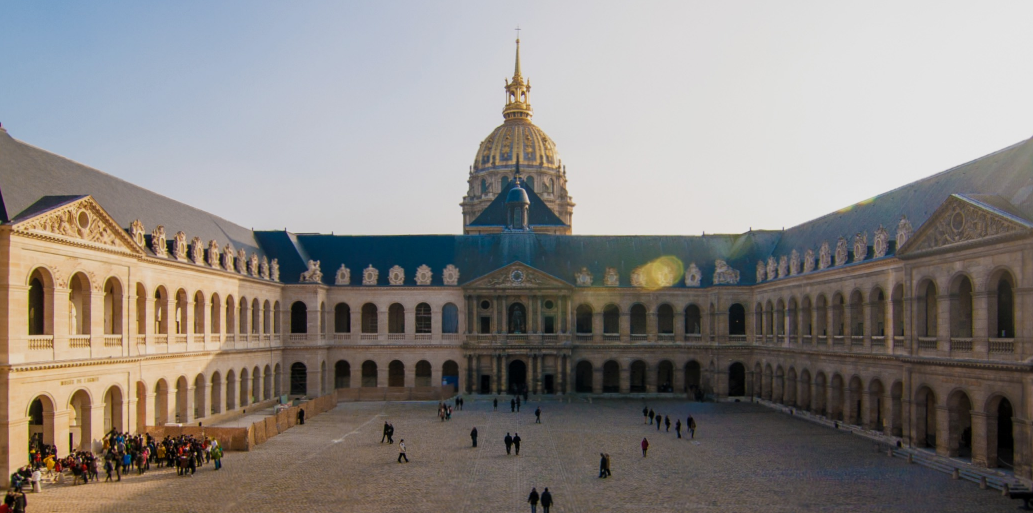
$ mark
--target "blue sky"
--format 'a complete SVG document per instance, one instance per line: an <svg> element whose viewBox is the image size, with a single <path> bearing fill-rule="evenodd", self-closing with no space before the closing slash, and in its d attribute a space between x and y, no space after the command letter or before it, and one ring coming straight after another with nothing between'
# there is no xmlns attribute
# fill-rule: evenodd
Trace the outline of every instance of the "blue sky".
<svg viewBox="0 0 1033 513"><path fill-rule="evenodd" d="M1032 3L1026 2L434 2L280 2L5 2L0 7L0 121L12 136L256 229L365 234L459 233L468 168L480 141L501 121L504 79L512 75L514 27L521 25L523 72L531 80L534 121L557 142L575 202L575 234L690 234L786 228L1033 136Z"/></svg>

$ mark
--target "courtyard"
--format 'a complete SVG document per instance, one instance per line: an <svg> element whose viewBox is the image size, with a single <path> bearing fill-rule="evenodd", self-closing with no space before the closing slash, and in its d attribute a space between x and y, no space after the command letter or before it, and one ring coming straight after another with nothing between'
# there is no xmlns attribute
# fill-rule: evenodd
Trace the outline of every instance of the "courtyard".
<svg viewBox="0 0 1033 513"><path fill-rule="evenodd" d="M873 450L872 442L746 403L698 403L660 399L647 403L658 413L685 420L691 412L698 425L695 441L676 438L673 420L670 433L642 423L643 400L622 399L566 402L533 400L513 414L507 397L494 412L490 396L470 396L451 421L440 422L433 402L343 403L245 453L228 453L221 472L206 464L192 477L177 477L173 471L154 468L142 477L131 473L120 482L72 486L66 481L29 496L29 511L64 512L340 512L405 512L440 511L489 512L530 511L525 501L532 486L549 489L555 498L554 512L813 511L861 512L894 511L1013 511L1019 504L998 494ZM379 442L385 420L395 425L395 442L405 439L411 464L397 464L397 446ZM508 432L521 434L521 456L507 456L502 439ZM600 452L611 454L612 478L597 479ZM475 425L479 432L479 448L471 448L470 432ZM642 457L639 444L644 436L651 443L647 458ZM542 407L542 424L534 424L534 408Z"/></svg>

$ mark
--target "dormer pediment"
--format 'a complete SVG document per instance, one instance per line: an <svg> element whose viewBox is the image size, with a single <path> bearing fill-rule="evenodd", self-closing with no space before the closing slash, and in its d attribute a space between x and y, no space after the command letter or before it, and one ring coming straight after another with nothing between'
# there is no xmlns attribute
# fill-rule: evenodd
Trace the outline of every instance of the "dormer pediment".
<svg viewBox="0 0 1033 513"><path fill-rule="evenodd" d="M113 251L136 255L142 255L143 251L126 232L92 197L88 195L70 198L48 205L48 198L44 198L39 201L40 208L23 217L12 221L13 232L70 244L108 251Z"/></svg>
<svg viewBox="0 0 1033 513"><path fill-rule="evenodd" d="M571 288L570 284L521 262L515 262L470 281L463 287L467 289L525 289L567 289Z"/></svg>
<svg viewBox="0 0 1033 513"><path fill-rule="evenodd" d="M1012 205L1002 198L998 197L968 196L954 193L944 202L903 246L897 250L897 256L903 258L913 258L946 251L954 251L970 247L992 244L1019 237L1033 235L1033 222L1026 218Z"/></svg>

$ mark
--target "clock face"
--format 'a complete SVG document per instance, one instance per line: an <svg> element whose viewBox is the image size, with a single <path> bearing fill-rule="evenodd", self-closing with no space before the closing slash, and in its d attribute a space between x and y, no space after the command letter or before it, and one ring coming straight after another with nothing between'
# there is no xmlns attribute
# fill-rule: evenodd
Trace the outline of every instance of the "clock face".
<svg viewBox="0 0 1033 513"><path fill-rule="evenodd" d="M521 283L524 278L524 272L518 269L512 271L510 276L511 280L515 283Z"/></svg>

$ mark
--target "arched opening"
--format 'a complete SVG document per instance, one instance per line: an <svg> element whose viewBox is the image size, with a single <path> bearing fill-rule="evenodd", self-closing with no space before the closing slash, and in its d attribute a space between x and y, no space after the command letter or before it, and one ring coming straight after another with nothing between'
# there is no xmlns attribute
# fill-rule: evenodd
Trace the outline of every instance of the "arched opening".
<svg viewBox="0 0 1033 513"><path fill-rule="evenodd" d="M148 402L147 385L142 381L138 381L135 388L136 406L136 432L145 432L148 420L146 415Z"/></svg>
<svg viewBox="0 0 1033 513"><path fill-rule="evenodd" d="M174 316L172 320L174 324L174 334L186 334L188 327L187 322L188 300L186 291L183 288L176 291L175 300L175 307Z"/></svg>
<svg viewBox="0 0 1033 513"><path fill-rule="evenodd" d="M69 335L86 335L90 334L91 315L91 287L88 278L82 273L75 273L69 281Z"/></svg>
<svg viewBox="0 0 1033 513"><path fill-rule="evenodd" d="M508 393L513 394L521 394L527 387L527 364L522 360L517 359L511 361L508 365L507 380L508 378L507 389Z"/></svg>
<svg viewBox="0 0 1033 513"><path fill-rule="evenodd" d="M251 303L251 328L250 332L253 334L258 334L262 325L261 312L261 307L260 303L258 299L253 299Z"/></svg>
<svg viewBox="0 0 1033 513"><path fill-rule="evenodd" d="M672 307L668 304L662 304L657 311L657 326L658 334L674 334L674 312Z"/></svg>
<svg viewBox="0 0 1033 513"><path fill-rule="evenodd" d="M765 332L765 317L763 307L761 303L756 303L754 309L754 315L753 319L754 325L754 332L756 336L762 336Z"/></svg>
<svg viewBox="0 0 1033 513"><path fill-rule="evenodd" d="M586 304L581 304L576 308L575 317L576 334L593 334L592 317L592 308Z"/></svg>
<svg viewBox="0 0 1033 513"><path fill-rule="evenodd" d="M194 296L193 315L193 322L192 333L197 334L201 334L205 333L205 322L206 312L205 297L202 291L197 291Z"/></svg>
<svg viewBox="0 0 1033 513"><path fill-rule="evenodd" d="M904 293L904 288L901 283L893 287L891 297L891 307L893 322L890 332L895 336L905 336L906 330L906 326L903 315L904 307L903 299Z"/></svg>
<svg viewBox="0 0 1033 513"><path fill-rule="evenodd" d="M237 318L239 324L237 333L246 335L248 332L248 300L244 297L242 297L239 302L239 308Z"/></svg>
<svg viewBox="0 0 1033 513"><path fill-rule="evenodd" d="M252 370L251 376L250 403L256 403L260 401L262 383L261 382L261 371L256 365Z"/></svg>
<svg viewBox="0 0 1033 513"><path fill-rule="evenodd" d="M521 302L516 302L508 306L508 333L515 334L519 334L526 333L527 329L526 328L527 314L525 306Z"/></svg>
<svg viewBox="0 0 1033 513"><path fill-rule="evenodd" d="M776 334L775 328L775 324L774 320L775 316L774 307L770 300L765 303L764 315L765 319L764 333L767 335L772 335Z"/></svg>
<svg viewBox="0 0 1033 513"><path fill-rule="evenodd" d="M267 299L263 304L263 315L262 334L268 334L271 332L272 316L272 312L270 303Z"/></svg>
<svg viewBox="0 0 1033 513"><path fill-rule="evenodd" d="M822 294L817 296L815 303L816 319L816 331L819 336L826 337L829 335L828 330L828 306L826 297Z"/></svg>
<svg viewBox="0 0 1033 513"><path fill-rule="evenodd" d="M754 367L752 388L750 392L752 396L759 396L763 399L763 390L764 374L760 363L758 362Z"/></svg>
<svg viewBox="0 0 1033 513"><path fill-rule="evenodd" d="M249 378L249 372L247 368L243 368L240 372L239 377L240 381L239 386L239 400L238 407L247 407L250 403L249 387L250 383Z"/></svg>
<svg viewBox="0 0 1033 513"><path fill-rule="evenodd" d="M306 365L300 362L296 362L291 365L290 372L290 395L307 395L307 369Z"/></svg>
<svg viewBox="0 0 1033 513"><path fill-rule="evenodd" d="M890 400L891 398L890 423L890 434L893 436L902 436L903 432L902 428L903 422L902 414L903 402L903 385L901 381L895 381L891 387Z"/></svg>
<svg viewBox="0 0 1033 513"><path fill-rule="evenodd" d="M301 301L295 301L291 306L290 329L291 333L296 334L307 333L307 305Z"/></svg>
<svg viewBox="0 0 1033 513"><path fill-rule="evenodd" d="M455 361L447 360L442 366L442 387L452 387L453 394L459 390L459 366Z"/></svg>
<svg viewBox="0 0 1033 513"><path fill-rule="evenodd" d="M783 387L783 392L784 404L791 406L796 406L797 402L797 391L798 385L796 369L790 366L786 374Z"/></svg>
<svg viewBox="0 0 1033 513"><path fill-rule="evenodd" d="M800 373L798 392L798 399L796 402L797 406L807 411L813 411L812 404L812 394L811 390L813 385L810 372L808 369L803 369Z"/></svg>
<svg viewBox="0 0 1033 513"><path fill-rule="evenodd" d="M868 416L868 421L865 427L868 429L878 430L888 434L886 418L884 414L884 400L885 390L882 382L878 379L874 379L869 383L868 390L869 395Z"/></svg>
<svg viewBox="0 0 1033 513"><path fill-rule="evenodd" d="M405 366L400 360L394 360L389 363L388 374L388 387L405 387Z"/></svg>
<svg viewBox="0 0 1033 513"><path fill-rule="evenodd" d="M371 303L367 303L363 305L361 312L362 333L374 334L379 333L378 316L377 306Z"/></svg>
<svg viewBox="0 0 1033 513"><path fill-rule="evenodd" d="M935 395L931 389L927 387L921 387L916 394L914 406L915 412L915 442L920 447L936 448L936 402Z"/></svg>
<svg viewBox="0 0 1033 513"><path fill-rule="evenodd" d="M603 374L602 393L620 393L620 368L618 363L612 359L603 364Z"/></svg>
<svg viewBox="0 0 1033 513"><path fill-rule="evenodd" d="M350 388L351 376L350 363L344 360L340 360L335 363L334 385L335 389Z"/></svg>
<svg viewBox="0 0 1033 513"><path fill-rule="evenodd" d="M966 276L960 275L952 283L950 289L950 337L955 338L973 338L973 289L971 280Z"/></svg>
<svg viewBox="0 0 1033 513"><path fill-rule="evenodd" d="M221 318L221 301L220 297L217 293L213 293L211 298L210 311L210 321L209 328L211 334L222 333Z"/></svg>
<svg viewBox="0 0 1033 513"><path fill-rule="evenodd" d="M746 378L744 365L740 362L734 362L729 367L729 396L736 397L746 396Z"/></svg>
<svg viewBox="0 0 1033 513"><path fill-rule="evenodd" d="M991 288L988 295L988 329L990 338L1015 338L1014 291L1014 279L1009 271L1002 270L994 274L990 279Z"/></svg>
<svg viewBox="0 0 1033 513"><path fill-rule="evenodd" d="M646 363L641 360L635 360L630 364L629 389L631 393L643 393L647 391L647 386L646 382L648 369Z"/></svg>
<svg viewBox="0 0 1033 513"><path fill-rule="evenodd" d="M1011 403L1008 399L1002 396L995 396L988 402L986 439L987 467L993 468L995 467L1014 468L1014 458L1013 411Z"/></svg>
<svg viewBox="0 0 1033 513"><path fill-rule="evenodd" d="M843 336L847 335L844 314L844 310L845 304L844 297L841 293L837 292L832 296L832 324L833 334L836 336Z"/></svg>
<svg viewBox="0 0 1033 513"><path fill-rule="evenodd" d="M34 398L30 403L28 413L29 420L28 424L30 448L39 448L41 444L52 445L57 444L54 419L55 413L54 403L51 398L45 395L41 395Z"/></svg>
<svg viewBox="0 0 1033 513"><path fill-rule="evenodd" d="M830 417L834 420L844 421L845 384L841 374L835 373L831 380L831 393L829 409Z"/></svg>
<svg viewBox="0 0 1033 513"><path fill-rule="evenodd" d="M729 335L745 335L746 331L745 308L740 304L736 303L729 306L728 317L728 325Z"/></svg>
<svg viewBox="0 0 1033 513"><path fill-rule="evenodd" d="M797 300L794 296L788 301L787 308L788 326L786 330L790 338L796 340L799 335L799 310Z"/></svg>
<svg viewBox="0 0 1033 513"><path fill-rule="evenodd" d="M917 335L920 337L937 337L937 293L935 283L930 280L925 280L918 287L916 310L916 321Z"/></svg>
<svg viewBox="0 0 1033 513"><path fill-rule="evenodd" d="M327 332L326 321L326 306L325 301L320 303L320 307L317 313L319 320L319 333L325 336Z"/></svg>
<svg viewBox="0 0 1033 513"><path fill-rule="evenodd" d="M274 393L277 397L278 396L282 395L282 382L283 384L282 376L281 367L279 363L277 363L274 368L274 377L273 381Z"/></svg>
<svg viewBox="0 0 1033 513"><path fill-rule="evenodd" d="M695 360L691 360L685 364L684 373L685 371L685 387L684 391L690 392L698 390L701 388L702 381L701 366L699 362Z"/></svg>
<svg viewBox="0 0 1033 513"><path fill-rule="evenodd" d="M159 379L154 388L155 393L154 426L163 426L169 422L168 413L169 415L169 386L165 379Z"/></svg>
<svg viewBox="0 0 1033 513"><path fill-rule="evenodd" d="M135 332L139 335L143 335L146 333L148 296L144 286L140 283L136 283L136 328Z"/></svg>
<svg viewBox="0 0 1033 513"><path fill-rule="evenodd" d="M400 303L394 303L389 306L388 313L388 334L401 334L405 333L405 309Z"/></svg>
<svg viewBox="0 0 1033 513"><path fill-rule="evenodd" d="M966 459L972 458L972 428L971 415L972 405L968 394L961 390L955 390L948 398L947 404L948 416L948 456Z"/></svg>
<svg viewBox="0 0 1033 513"><path fill-rule="evenodd" d="M51 316L52 310L46 305L51 304L53 284L49 273L44 270L37 268L30 274L28 297L28 335L41 335L52 334L53 325Z"/></svg>
<svg viewBox="0 0 1033 513"><path fill-rule="evenodd" d="M226 380L226 407L227 411L231 411L237 408L237 393L238 385L237 376L234 370L227 371Z"/></svg>
<svg viewBox="0 0 1033 513"><path fill-rule="evenodd" d="M441 320L442 334L454 334L458 333L459 320L458 317L458 309L456 305L452 303L447 303L442 307Z"/></svg>
<svg viewBox="0 0 1033 513"><path fill-rule="evenodd" d="M415 373L415 380L414 387L432 387L432 368L430 363L425 360L421 360L416 364Z"/></svg>
<svg viewBox="0 0 1033 513"><path fill-rule="evenodd" d="M274 303L272 313L273 311L273 332L278 334L280 331L280 304L278 301Z"/></svg>
<svg viewBox="0 0 1033 513"><path fill-rule="evenodd" d="M820 371L815 375L814 390L812 400L813 412L823 416L828 415L827 400L827 378L824 372Z"/></svg>
<svg viewBox="0 0 1033 513"><path fill-rule="evenodd" d="M175 405L175 423L185 423L189 421L188 414L188 382L186 376L181 376L176 380Z"/></svg>
<svg viewBox="0 0 1033 513"><path fill-rule="evenodd" d="M593 389L593 370L591 362L582 360L575 366L575 391L579 393L591 393Z"/></svg>
<svg viewBox="0 0 1033 513"><path fill-rule="evenodd" d="M773 382L774 378L773 374L773 370L770 364L765 364L763 371L762 391L761 395L763 399L771 400L773 396Z"/></svg>
<svg viewBox="0 0 1033 513"><path fill-rule="evenodd" d="M670 393L674 391L673 387L674 383L674 367L672 362L668 360L664 360L659 363L657 381L657 392L666 393Z"/></svg>
<svg viewBox="0 0 1033 513"><path fill-rule="evenodd" d="M214 371L210 380L210 411L213 416L222 412L222 400L223 396L222 377L218 371Z"/></svg>
<svg viewBox="0 0 1033 513"><path fill-rule="evenodd" d="M698 335L702 333L701 325L702 319L700 310L698 306L694 304L690 304L685 309L684 313L685 333L692 335Z"/></svg>
<svg viewBox="0 0 1033 513"><path fill-rule="evenodd" d="M92 451L92 401L87 390L80 389L72 395L69 404L70 415L69 422L70 445L77 450L88 451Z"/></svg>
<svg viewBox="0 0 1033 513"><path fill-rule="evenodd" d="M116 278L112 277L106 280L104 287L104 333L112 335L122 334L123 330L123 291L121 283Z"/></svg>
<svg viewBox="0 0 1033 513"><path fill-rule="evenodd" d="M780 298L776 301L775 308L775 334L781 337L786 336L786 313L784 300Z"/></svg>
<svg viewBox="0 0 1033 513"><path fill-rule="evenodd" d="M120 432L125 431L123 408L124 404L122 390L116 386L111 386L106 391L104 397L104 432L106 433L114 429Z"/></svg>
<svg viewBox="0 0 1033 513"><path fill-rule="evenodd" d="M863 417L863 384L859 376L853 376L849 382L847 392L847 399L845 408L847 408L846 417L846 422L855 425L861 425Z"/></svg>
<svg viewBox="0 0 1033 513"><path fill-rule="evenodd" d="M801 302L801 322L802 334L807 337L813 336L814 330L811 300L809 296L805 296Z"/></svg>
<svg viewBox="0 0 1033 513"><path fill-rule="evenodd" d="M361 377L362 381L361 386L363 387L374 388L378 386L378 367L376 363L370 360L366 360L362 365L361 371L362 375Z"/></svg>
<svg viewBox="0 0 1033 513"><path fill-rule="evenodd" d="M863 302L862 293L858 290L851 292L849 308L850 336L859 337L864 335L864 321L862 313L862 306Z"/></svg>
<svg viewBox="0 0 1033 513"><path fill-rule="evenodd" d="M618 335L620 332L620 313L618 307L615 305L611 304L604 307L603 316L603 331L604 335Z"/></svg>
<svg viewBox="0 0 1033 513"><path fill-rule="evenodd" d="M420 334L430 334L432 331L432 313L430 305L426 303L420 303L416 306L415 315L415 333Z"/></svg>
<svg viewBox="0 0 1033 513"><path fill-rule="evenodd" d="M203 374L199 374L195 377L194 384L194 411L193 418L198 419L203 418L207 416L206 399L206 388L207 382Z"/></svg>
<svg viewBox="0 0 1033 513"><path fill-rule="evenodd" d="M326 395L328 386L327 377L327 368L326 361L324 360L320 362L319 390L319 395Z"/></svg>
<svg viewBox="0 0 1033 513"><path fill-rule="evenodd" d="M267 364L263 370L263 399L266 400L273 398L273 384L272 373L269 365Z"/></svg>
<svg viewBox="0 0 1033 513"><path fill-rule="evenodd" d="M225 332L228 336L233 333L236 325L236 304L232 295L227 297L225 308Z"/></svg>
<svg viewBox="0 0 1033 513"><path fill-rule="evenodd" d="M885 323L886 317L886 304L884 292L879 288L875 288L870 294L870 316L869 323L872 329L873 335L882 337L886 335L886 327Z"/></svg>
<svg viewBox="0 0 1033 513"><path fill-rule="evenodd" d="M780 404L784 404L784 390L785 372L781 365L779 365L775 368L772 386L772 401Z"/></svg>

